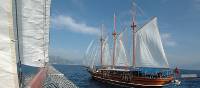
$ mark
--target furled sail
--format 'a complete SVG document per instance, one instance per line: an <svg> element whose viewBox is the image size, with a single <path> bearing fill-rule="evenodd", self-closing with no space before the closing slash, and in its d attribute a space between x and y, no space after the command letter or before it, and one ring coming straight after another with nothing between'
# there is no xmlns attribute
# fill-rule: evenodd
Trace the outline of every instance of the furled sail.
<svg viewBox="0 0 200 88"><path fill-rule="evenodd" d="M16 59L15 44L14 40L13 23L13 19L12 4L12 0L0 0L0 39L1 37L0 42L0 88L19 88L18 79L17 70Z"/></svg>
<svg viewBox="0 0 200 88"><path fill-rule="evenodd" d="M18 18L21 22L22 23L18 22L21 24L20 37L20 42L21 46L20 49L22 49L20 55L23 60L22 61L23 64L31 66L40 67L44 67L46 61L47 63L48 61L48 53L49 35L49 27L50 21L49 23L50 15L50 4L51 0L19 0L20 6L22 6L18 8L20 12L19 15L22 16Z"/></svg>
<svg viewBox="0 0 200 88"><path fill-rule="evenodd" d="M116 47L116 57L115 55L116 59L115 64L117 66L128 66L128 60L125 49L122 38L123 37L123 33L124 32L120 33L118 40L117 38Z"/></svg>
<svg viewBox="0 0 200 88"><path fill-rule="evenodd" d="M159 30L157 24L157 19L156 17L151 20L151 21L146 24L140 29L136 32L136 66L139 67L148 67L163 68L167 68L169 67L167 59L165 55L165 54L161 40L160 33L159 35Z"/></svg>

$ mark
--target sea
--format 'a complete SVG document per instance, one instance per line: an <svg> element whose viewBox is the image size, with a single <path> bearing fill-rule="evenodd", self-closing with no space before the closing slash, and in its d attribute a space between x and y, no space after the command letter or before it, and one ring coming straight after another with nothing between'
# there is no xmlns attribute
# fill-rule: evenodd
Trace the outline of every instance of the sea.
<svg viewBox="0 0 200 88"><path fill-rule="evenodd" d="M64 74L66 78L67 78L73 82L74 84L80 88L124 88L122 87L113 85L100 82L92 79L89 73L88 73L86 68L80 65L53 65L56 69ZM196 78L194 79L178 79L181 81L181 85L178 86L173 84L170 84L162 88L200 88L200 78ZM194 70L181 70L181 73L194 74L200 75L200 71Z"/></svg>

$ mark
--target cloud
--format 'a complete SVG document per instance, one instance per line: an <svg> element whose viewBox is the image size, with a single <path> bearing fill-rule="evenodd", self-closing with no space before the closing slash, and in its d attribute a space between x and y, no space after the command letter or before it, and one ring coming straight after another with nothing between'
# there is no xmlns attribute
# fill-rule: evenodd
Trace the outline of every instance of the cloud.
<svg viewBox="0 0 200 88"><path fill-rule="evenodd" d="M162 41L165 46L176 46L177 44L173 39L170 33L161 33L161 35Z"/></svg>
<svg viewBox="0 0 200 88"><path fill-rule="evenodd" d="M64 29L63 28L70 31L84 34L94 35L98 35L99 33L99 32L98 28L90 26L89 26L85 23L78 22L78 21L69 16L59 15L52 18L52 23L55 28L56 29L60 28Z"/></svg>

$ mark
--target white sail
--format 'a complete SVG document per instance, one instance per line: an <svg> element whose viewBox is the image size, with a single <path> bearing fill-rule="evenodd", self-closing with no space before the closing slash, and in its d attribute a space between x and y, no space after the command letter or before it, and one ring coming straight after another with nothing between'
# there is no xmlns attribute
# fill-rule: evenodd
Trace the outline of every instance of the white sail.
<svg viewBox="0 0 200 88"><path fill-rule="evenodd" d="M85 54L85 61L84 59L85 64L84 65L88 67L93 67L93 66L95 63L95 61L97 57L96 58L97 54L96 56L98 49L98 45L96 41L91 41L91 42L88 47Z"/></svg>
<svg viewBox="0 0 200 88"><path fill-rule="evenodd" d="M125 49L122 38L123 34L124 33L120 33L118 40L117 38L116 47L116 58L115 65L118 66L128 66L128 60Z"/></svg>
<svg viewBox="0 0 200 88"><path fill-rule="evenodd" d="M107 37L103 43L102 52L103 50L102 55L102 65L107 66L111 66L112 64L112 59L110 51L109 43L108 42L108 38L110 37Z"/></svg>
<svg viewBox="0 0 200 88"><path fill-rule="evenodd" d="M83 65L88 66L88 62L90 59L91 53L91 49L94 43L94 40L92 40L87 48L85 55L85 60L83 60Z"/></svg>
<svg viewBox="0 0 200 88"><path fill-rule="evenodd" d="M89 65L89 67L93 69L93 67L97 65L98 63L96 62L99 62L100 50L100 45L99 47L98 45L94 47L94 51L91 57L91 61Z"/></svg>
<svg viewBox="0 0 200 88"><path fill-rule="evenodd" d="M96 65L100 65L101 54L100 50L101 52L101 47L98 41L91 41L91 42L88 47L85 54L85 59L86 57L85 61L85 65L89 67L92 67ZM112 65L111 62L112 57L111 59L111 57L110 50L108 42L108 36L105 40L104 42L103 40L102 51L102 65L106 66L111 65Z"/></svg>
<svg viewBox="0 0 200 88"><path fill-rule="evenodd" d="M15 46L13 28L13 19L12 0L0 0L0 39L1 37L0 42L0 88L19 88L18 79L17 71L16 58Z"/></svg>
<svg viewBox="0 0 200 88"><path fill-rule="evenodd" d="M136 66L139 67L148 67L163 68L167 68L169 67L167 59L165 55L165 54L161 40L160 33L159 35L159 30L157 24L157 18L153 18L151 21L146 24L140 29L136 32Z"/></svg>
<svg viewBox="0 0 200 88"><path fill-rule="evenodd" d="M51 0L21 0L21 6L19 10L21 11L20 13L21 17L19 17L19 21L20 19L22 26L21 24L20 42L21 46L20 49L22 49L20 55L23 58L22 63L26 65L38 67L43 67L48 60L48 53L49 35L49 30L50 8L50 4Z"/></svg>

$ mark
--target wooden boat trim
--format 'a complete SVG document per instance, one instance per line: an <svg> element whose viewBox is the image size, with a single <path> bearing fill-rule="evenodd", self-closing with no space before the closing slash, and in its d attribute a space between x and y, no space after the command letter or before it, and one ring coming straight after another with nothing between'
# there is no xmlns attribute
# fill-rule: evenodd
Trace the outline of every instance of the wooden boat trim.
<svg viewBox="0 0 200 88"><path fill-rule="evenodd" d="M93 77L105 80L112 81L113 82L126 84L140 86L145 86L154 87L152 86L157 87L161 87L166 85L147 85L141 84L129 83L115 80L103 78L97 76L93 76Z"/></svg>

